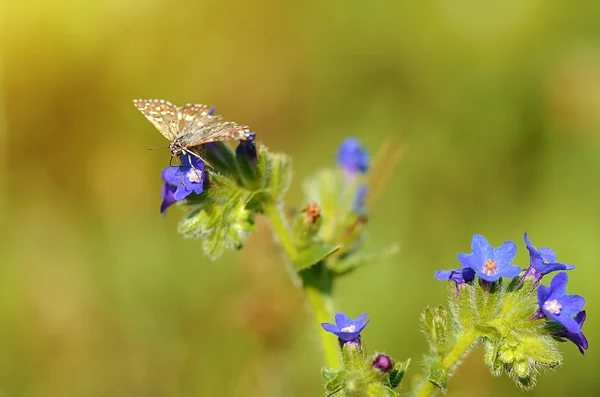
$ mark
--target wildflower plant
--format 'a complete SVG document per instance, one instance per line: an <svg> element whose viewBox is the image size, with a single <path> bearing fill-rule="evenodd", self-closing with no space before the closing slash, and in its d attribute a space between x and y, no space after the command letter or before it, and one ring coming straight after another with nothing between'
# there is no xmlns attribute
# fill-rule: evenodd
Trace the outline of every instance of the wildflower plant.
<svg viewBox="0 0 600 397"><path fill-rule="evenodd" d="M294 283L302 289L315 320L324 357L324 367L321 372L327 396L396 396L411 359L397 361L381 351L369 354L361 333L369 323L366 312L354 319L341 312L334 315L332 295L337 280L345 275L395 252L395 245L378 253L368 252L366 229L370 207L378 192L378 186L371 174L380 176L391 168L377 159L395 157L388 153L373 160L364 146L354 137L341 142L336 156L337 166L319 171L303 184L305 200L292 211L284 205L283 198L291 182L292 162L287 155L271 152L251 132L245 135L233 151L223 142L206 143L189 155L180 156L181 164L163 169L161 214L174 205L186 211L177 228L184 237L198 239L205 254L214 260L227 251L242 249L249 234L255 230L255 218L263 215L270 222L275 239L283 249ZM418 397L427 397L447 390L448 380L466 354L479 343L485 347L484 360L493 375L507 374L522 389L533 389L540 369L556 367L563 362L557 343L571 341L583 355L589 344L582 331L586 317L584 297L567 293L568 274L575 266L558 262L552 248L535 248L526 233L523 240L530 257L530 265L525 271L513 264L518 245L509 240L494 248L483 235L475 234L471 241L471 252L458 254L458 268L434 272L435 279L448 282L448 309L440 306L426 308L420 317L422 331L429 344L429 351L422 360L423 372L408 393ZM542 285L554 273L549 286Z"/></svg>

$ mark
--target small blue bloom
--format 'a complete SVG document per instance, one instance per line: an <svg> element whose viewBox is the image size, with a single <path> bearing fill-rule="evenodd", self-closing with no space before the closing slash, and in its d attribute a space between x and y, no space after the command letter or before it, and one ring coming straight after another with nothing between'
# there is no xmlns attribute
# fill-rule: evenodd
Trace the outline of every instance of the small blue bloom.
<svg viewBox="0 0 600 397"><path fill-rule="evenodd" d="M254 162L257 158L257 153L255 143L256 132L252 132L247 134L245 138L240 140L240 142L236 149L236 155L241 156L245 156L249 162Z"/></svg>
<svg viewBox="0 0 600 397"><path fill-rule="evenodd" d="M161 194L163 198L160 209L162 215L166 210L166 209L177 201L174 197L174 194L177 188L177 186L164 182L162 187Z"/></svg>
<svg viewBox="0 0 600 397"><path fill-rule="evenodd" d="M582 310L576 315L574 319L579 327L579 331L575 333L570 332L566 330L556 333L555 336L565 338L569 340L575 344L578 348L581 354L584 354L584 350L588 350L588 341L582 331L583 325L586 319L586 311Z"/></svg>
<svg viewBox="0 0 600 397"><path fill-rule="evenodd" d="M463 284L473 281L475 277L475 271L471 268L465 267L447 271L442 270L436 271L434 275L436 279L443 281L452 280L456 282L457 287Z"/></svg>
<svg viewBox="0 0 600 397"><path fill-rule="evenodd" d="M576 334L581 332L581 325L571 316L575 315L582 310L585 303L585 299L578 295L566 295L566 286L568 281L568 277L566 273L562 272L556 275L551 282L550 287L540 285L537 291L538 303L541 311L546 317L564 326L568 333Z"/></svg>
<svg viewBox="0 0 600 397"><path fill-rule="evenodd" d="M516 244L511 241L506 241L498 248L492 247L482 235L477 234L472 237L472 253L468 254L458 254L458 260L466 267L472 268L476 272L480 279L490 282L496 281L502 277L512 278L520 275L521 269L515 265L511 263L516 254Z"/></svg>
<svg viewBox="0 0 600 397"><path fill-rule="evenodd" d="M192 193L201 194L204 188L204 182L206 178L206 174L204 170L204 162L200 159L194 156L181 156L181 166L167 167L162 172L162 178L164 182L162 190L163 202L161 205L161 213L165 211L167 207L178 201L182 200Z"/></svg>
<svg viewBox="0 0 600 397"><path fill-rule="evenodd" d="M356 319L352 320L345 314L339 311L335 316L336 324L324 323L321 324L322 328L326 331L334 334L345 342L352 342L357 340L361 332L365 328L369 321L365 312Z"/></svg>
<svg viewBox="0 0 600 397"><path fill-rule="evenodd" d="M340 144L337 155L337 163L342 168L351 176L353 176L359 173L366 173L369 167L370 159L368 151L363 147L358 139L354 138L347 138Z"/></svg>
<svg viewBox="0 0 600 397"><path fill-rule="evenodd" d="M550 248L543 248L537 249L531 243L527 233L524 233L524 239L530 255L530 267L525 271L524 277L532 276L537 283L545 275L552 272L562 270L570 270L574 268L573 265L561 263L556 261L556 253Z"/></svg>
<svg viewBox="0 0 600 397"><path fill-rule="evenodd" d="M209 111L208 114L208 115L213 116L214 114L216 109L215 106L212 106Z"/></svg>

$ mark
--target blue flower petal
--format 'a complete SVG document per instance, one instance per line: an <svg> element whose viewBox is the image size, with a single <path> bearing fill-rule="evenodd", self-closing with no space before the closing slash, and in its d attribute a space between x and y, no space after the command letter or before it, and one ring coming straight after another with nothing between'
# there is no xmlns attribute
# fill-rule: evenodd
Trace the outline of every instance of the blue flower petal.
<svg viewBox="0 0 600 397"><path fill-rule="evenodd" d="M516 255L517 246L514 242L510 241L506 241L498 248L494 250L494 258L498 262L506 262L508 263L512 261Z"/></svg>
<svg viewBox="0 0 600 397"><path fill-rule="evenodd" d="M359 173L365 173L369 167L370 158L367 150L363 147L358 139L354 138L347 138L340 144L337 155L337 162L339 166L352 175Z"/></svg>
<svg viewBox="0 0 600 397"><path fill-rule="evenodd" d="M478 268L477 263L477 259L474 254L468 254L458 253L457 257L459 261L464 267L468 267L474 269Z"/></svg>
<svg viewBox="0 0 600 397"><path fill-rule="evenodd" d="M337 332L339 328L336 325L328 323L322 323L321 325L324 330L331 333L335 333Z"/></svg>
<svg viewBox="0 0 600 397"><path fill-rule="evenodd" d="M335 316L335 320L337 325L340 329L348 326L352 325L352 321L346 314L342 312L338 312Z"/></svg>

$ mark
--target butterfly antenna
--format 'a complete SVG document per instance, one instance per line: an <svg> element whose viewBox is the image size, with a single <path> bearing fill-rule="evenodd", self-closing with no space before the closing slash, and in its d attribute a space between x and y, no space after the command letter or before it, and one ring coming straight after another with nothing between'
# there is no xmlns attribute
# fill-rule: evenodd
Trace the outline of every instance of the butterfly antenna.
<svg viewBox="0 0 600 397"><path fill-rule="evenodd" d="M148 150L165 149L167 149L170 147L166 146L161 146L163 147L148 147Z"/></svg>

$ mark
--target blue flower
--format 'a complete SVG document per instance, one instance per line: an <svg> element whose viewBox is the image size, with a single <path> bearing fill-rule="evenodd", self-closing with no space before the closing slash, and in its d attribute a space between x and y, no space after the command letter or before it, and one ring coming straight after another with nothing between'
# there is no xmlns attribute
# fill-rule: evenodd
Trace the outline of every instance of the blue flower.
<svg viewBox="0 0 600 397"><path fill-rule="evenodd" d="M216 109L215 106L212 106L209 111L208 114L208 115L213 116L214 114Z"/></svg>
<svg viewBox="0 0 600 397"><path fill-rule="evenodd" d="M257 153L255 143L256 132L252 132L247 134L245 138L240 140L240 142L236 149L236 155L241 156L245 156L249 162L255 162L257 158Z"/></svg>
<svg viewBox="0 0 600 397"><path fill-rule="evenodd" d="M164 182L162 187L161 194L163 198L160 209L162 215L166 210L166 209L177 201L174 197L174 194L177 188L177 186Z"/></svg>
<svg viewBox="0 0 600 397"><path fill-rule="evenodd" d="M347 138L340 144L337 155L337 163L342 168L351 176L353 176L359 173L366 173L369 167L370 159L368 151L363 147L358 139L354 138Z"/></svg>
<svg viewBox="0 0 600 397"><path fill-rule="evenodd" d="M561 263L556 261L556 253L550 248L543 248L537 249L531 243L527 233L524 233L524 239L530 255L530 267L525 271L524 277L530 276L534 278L535 282L539 282L543 276L554 271L565 270L570 270L575 267L572 265Z"/></svg>
<svg viewBox="0 0 600 397"><path fill-rule="evenodd" d="M434 277L439 280L443 281L452 280L456 282L457 287L463 284L473 281L475 277L475 270L469 267L465 267L447 271L441 270L435 272Z"/></svg>
<svg viewBox="0 0 600 397"><path fill-rule="evenodd" d="M203 192L206 175L204 168L204 162L200 159L194 156L187 156L181 156L181 165L179 166L165 168L162 172L162 178L164 182L162 192L163 201L161 205L161 214L171 205L177 201L181 201L192 193L200 194Z"/></svg>
<svg viewBox="0 0 600 397"><path fill-rule="evenodd" d="M352 320L345 314L339 311L335 316L336 324L324 323L321 324L322 328L326 331L334 334L345 342L353 342L357 340L361 332L365 328L369 321L365 312L356 319Z"/></svg>
<svg viewBox="0 0 600 397"><path fill-rule="evenodd" d="M586 319L586 311L582 310L576 315L574 319L579 327L579 331L575 333L570 332L566 330L556 333L555 336L565 338L569 340L575 344L578 348L581 354L584 354L584 350L588 350L588 341L582 331L583 325Z"/></svg>
<svg viewBox="0 0 600 397"><path fill-rule="evenodd" d="M563 325L568 333L576 334L581 332L581 325L571 316L575 315L582 310L585 303L585 299L578 295L566 295L566 286L568 281L568 277L566 273L562 272L556 275L551 282L550 287L540 285L537 291L538 303L541 311L547 318Z"/></svg>
<svg viewBox="0 0 600 397"><path fill-rule="evenodd" d="M458 254L458 260L466 267L472 268L476 272L480 279L490 282L496 281L502 277L512 278L517 276L522 272L520 268L511 263L516 254L516 244L511 241L506 241L498 248L492 247L482 235L477 234L472 237L471 247L473 252L469 254Z"/></svg>

